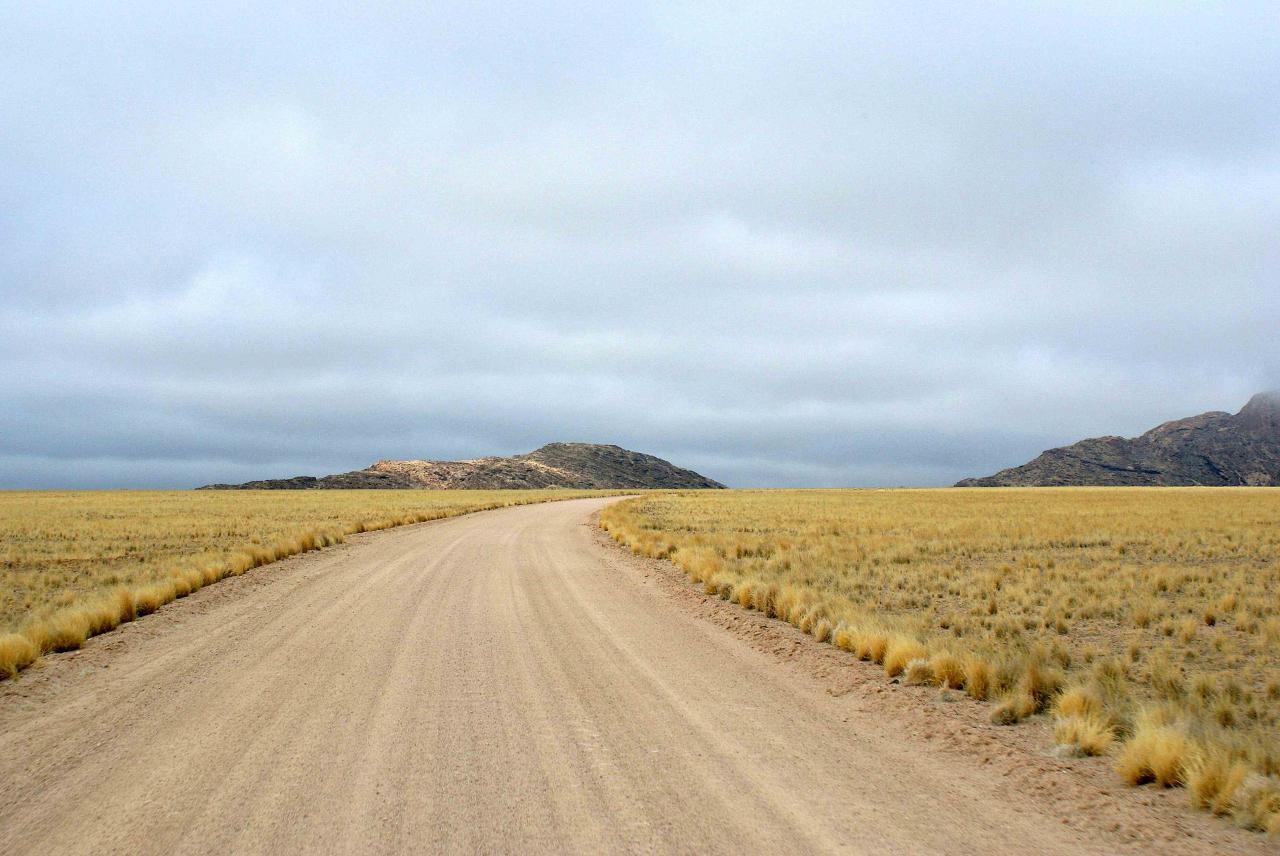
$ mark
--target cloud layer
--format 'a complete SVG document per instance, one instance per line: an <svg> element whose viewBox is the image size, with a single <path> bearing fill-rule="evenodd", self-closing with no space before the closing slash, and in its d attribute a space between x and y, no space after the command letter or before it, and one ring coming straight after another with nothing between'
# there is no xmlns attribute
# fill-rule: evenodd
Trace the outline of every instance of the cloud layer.
<svg viewBox="0 0 1280 856"><path fill-rule="evenodd" d="M354 469L382 457L457 457L526 451L553 439L612 442L661 455L734 485L939 484L997 469L1087 435L1138 432L1160 421L1208 409L1236 409L1257 389L1280 386L1280 20L1268 4L1117 12L1112 4L1033 12L1018 4L912 12L852 4L650 5L472 4L451 13L385 3L353 16L342 4L172 6L137 3L106 10L20 3L0 13L0 487L174 486Z"/></svg>

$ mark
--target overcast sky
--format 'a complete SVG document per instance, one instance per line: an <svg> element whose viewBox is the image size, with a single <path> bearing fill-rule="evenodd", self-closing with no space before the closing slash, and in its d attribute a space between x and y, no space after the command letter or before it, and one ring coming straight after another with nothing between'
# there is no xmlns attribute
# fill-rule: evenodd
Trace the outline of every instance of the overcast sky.
<svg viewBox="0 0 1280 856"><path fill-rule="evenodd" d="M657 454L735 486L937 484L993 471L1089 435L1138 433L1161 421L1211 409L1237 410L1255 390L1280 386L1280 22L1275 3L1174 4L540 3L393 4L214 3L6 3L0 20L0 487L164 487L351 470L385 457L450 458L525 452L551 440L607 442Z"/></svg>

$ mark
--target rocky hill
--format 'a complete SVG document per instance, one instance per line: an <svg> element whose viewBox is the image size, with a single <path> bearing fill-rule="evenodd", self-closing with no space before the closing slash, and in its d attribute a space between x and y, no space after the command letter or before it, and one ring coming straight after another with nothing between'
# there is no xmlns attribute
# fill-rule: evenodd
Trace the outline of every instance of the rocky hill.
<svg viewBox="0 0 1280 856"><path fill-rule="evenodd" d="M1236 414L1215 411L1163 424L1136 438L1106 437L1087 439L1070 446L1048 450L1029 463L985 477L961 480L956 486L1163 485L1245 485L1280 486L1280 391L1257 394Z"/></svg>
<svg viewBox="0 0 1280 856"><path fill-rule="evenodd" d="M610 445L575 443L551 443L531 453L509 457L491 457L459 461L405 460L381 460L366 469L321 477L299 476L291 478L254 481L236 485L214 484L200 489L339 489L368 488L403 489L521 489L544 488L594 489L633 488L724 488L722 484L653 456Z"/></svg>

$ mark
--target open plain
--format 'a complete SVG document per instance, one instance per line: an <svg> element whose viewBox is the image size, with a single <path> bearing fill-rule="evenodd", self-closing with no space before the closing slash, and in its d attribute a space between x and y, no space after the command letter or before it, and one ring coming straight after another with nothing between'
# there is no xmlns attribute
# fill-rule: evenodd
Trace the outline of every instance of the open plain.
<svg viewBox="0 0 1280 856"><path fill-rule="evenodd" d="M931 700L920 687L887 687L880 672L781 623L701 593L669 564L620 552L593 526L593 514L615 499L593 498L502 509L354 536L348 542L227 579L65 654L55 654L0 687L0 853L505 852L719 852L1108 853L1145 851L1156 840L1165 853L1266 853L1268 842L1151 792L1143 801L1109 784L1092 759L1053 760L973 715L978 703Z"/></svg>

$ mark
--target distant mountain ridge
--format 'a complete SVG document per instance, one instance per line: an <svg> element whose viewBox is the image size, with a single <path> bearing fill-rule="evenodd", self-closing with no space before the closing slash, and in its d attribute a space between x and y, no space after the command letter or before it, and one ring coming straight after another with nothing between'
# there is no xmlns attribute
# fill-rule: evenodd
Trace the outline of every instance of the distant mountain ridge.
<svg viewBox="0 0 1280 856"><path fill-rule="evenodd" d="M1280 486L1280 391L1256 394L1237 414L1213 411L1163 424L1134 439L1111 436L1087 439L1069 446L1048 450L1027 464L1001 471L989 477L964 479L956 484L960 487L1100 485L1155 485Z"/></svg>
<svg viewBox="0 0 1280 856"><path fill-rule="evenodd" d="M415 460L381 460L362 470L319 477L302 476L248 482L241 484L212 484L199 489L511 489L564 488L569 489L724 488L720 483L656 457L610 445L579 443L550 443L533 452L509 457L494 457L457 461Z"/></svg>

